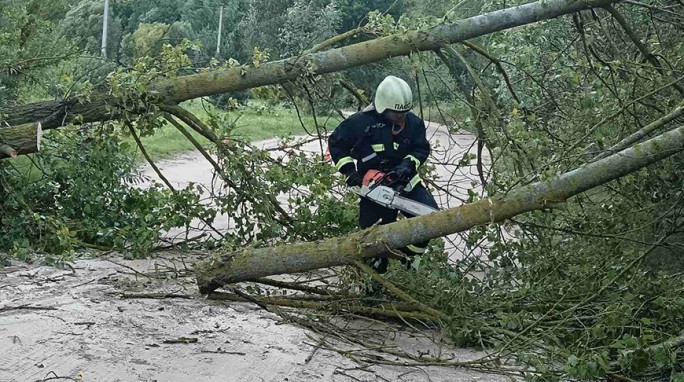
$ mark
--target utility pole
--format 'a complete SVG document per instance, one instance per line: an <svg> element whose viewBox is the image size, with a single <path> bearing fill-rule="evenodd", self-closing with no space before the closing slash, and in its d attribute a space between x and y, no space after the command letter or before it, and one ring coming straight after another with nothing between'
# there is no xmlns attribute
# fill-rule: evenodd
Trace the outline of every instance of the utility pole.
<svg viewBox="0 0 684 382"><path fill-rule="evenodd" d="M107 57L107 38L108 24L109 4L109 0L104 0L104 17L102 37L102 47L101 49L102 57L105 58Z"/></svg>
<svg viewBox="0 0 684 382"><path fill-rule="evenodd" d="M216 57L218 57L220 53L221 37L222 33L223 15L224 6L220 6L219 26L218 27L218 36L216 52Z"/></svg>

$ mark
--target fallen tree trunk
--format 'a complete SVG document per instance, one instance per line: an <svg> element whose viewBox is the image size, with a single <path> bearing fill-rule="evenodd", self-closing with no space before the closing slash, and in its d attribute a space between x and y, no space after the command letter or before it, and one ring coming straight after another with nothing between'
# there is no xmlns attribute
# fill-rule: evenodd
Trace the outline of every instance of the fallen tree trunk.
<svg viewBox="0 0 684 382"><path fill-rule="evenodd" d="M321 241L301 243L254 249L250 248L226 254L217 254L207 261L198 264L195 269L199 288L202 293L208 293L226 284L250 280L270 275L301 272L322 268L351 264L358 260L379 255L390 255L392 251L405 246L463 231L478 225L500 222L517 215L534 210L549 208L575 195L608 182L672 155L684 149L684 126L610 156L546 181L539 182L517 189L506 195L498 196L424 216L375 227L346 235Z"/></svg>
<svg viewBox="0 0 684 382"><path fill-rule="evenodd" d="M193 75L179 77L151 85L150 90L157 94L162 102L174 104L187 100L210 95L287 82L302 76L330 73L420 51L434 50L447 45L499 31L592 8L603 7L620 1L618 0L544 0L496 11L428 29L399 34L316 53L307 54L293 58L264 63L257 67L215 70ZM69 123L86 123L116 118L116 98L104 95L93 95L89 101L81 99L71 99L59 101L34 103L0 110L0 116L7 115L0 125L18 125L31 122L40 121L45 129L57 128Z"/></svg>
<svg viewBox="0 0 684 382"><path fill-rule="evenodd" d="M0 159L9 158L13 158L19 155L23 155L40 151L40 141L42 137L42 128L41 123L32 123L24 125L0 129Z"/></svg>

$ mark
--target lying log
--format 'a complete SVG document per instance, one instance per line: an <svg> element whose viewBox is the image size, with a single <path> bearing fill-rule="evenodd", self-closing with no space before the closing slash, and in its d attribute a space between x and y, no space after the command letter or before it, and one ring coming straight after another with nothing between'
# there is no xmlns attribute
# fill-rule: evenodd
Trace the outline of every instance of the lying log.
<svg viewBox="0 0 684 382"><path fill-rule="evenodd" d="M303 272L316 269L351 264L359 260L380 255L388 256L398 248L470 229L475 226L500 222L526 212L553 207L573 196L633 172L684 150L684 125L637 145L554 178L525 186L504 195L489 198L455 208L368 229L342 236L314 242L307 242L261 248L247 248L235 252L214 254L210 259L199 263L195 268L198 285L202 293L208 293L226 284L251 280L270 275Z"/></svg>
<svg viewBox="0 0 684 382"><path fill-rule="evenodd" d="M42 124L40 122L5 128L0 129L0 159L7 158L16 158L17 155L23 155L40 151L40 144L42 137Z"/></svg>

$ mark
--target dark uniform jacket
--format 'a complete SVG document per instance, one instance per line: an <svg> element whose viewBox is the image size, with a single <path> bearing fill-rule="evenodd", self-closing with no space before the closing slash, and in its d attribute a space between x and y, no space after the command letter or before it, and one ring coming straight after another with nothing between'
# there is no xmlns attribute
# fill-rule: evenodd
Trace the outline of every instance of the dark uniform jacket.
<svg viewBox="0 0 684 382"><path fill-rule="evenodd" d="M406 115L405 127L399 132L400 126L395 125L374 110L356 113L341 123L330 136L328 141L330 153L338 171L346 175L356 170L362 175L370 169L388 172L406 159L410 159L415 165L416 169L426 161L430 153L430 145L426 138L425 124L422 119L410 112ZM410 189L420 182L420 178L416 174L409 182ZM397 134L392 133L399 130Z"/></svg>

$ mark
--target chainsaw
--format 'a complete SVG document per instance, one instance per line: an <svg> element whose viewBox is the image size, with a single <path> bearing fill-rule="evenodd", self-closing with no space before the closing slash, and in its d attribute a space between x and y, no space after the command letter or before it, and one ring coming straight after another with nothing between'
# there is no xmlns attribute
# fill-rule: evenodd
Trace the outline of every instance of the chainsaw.
<svg viewBox="0 0 684 382"><path fill-rule="evenodd" d="M388 173L384 173L377 170L368 170L364 176L361 187L354 187L354 192L361 196L387 208L398 210L416 216L426 215L438 211L431 207L404 197L400 196L401 190L404 188L399 184L399 180L393 172Z"/></svg>

